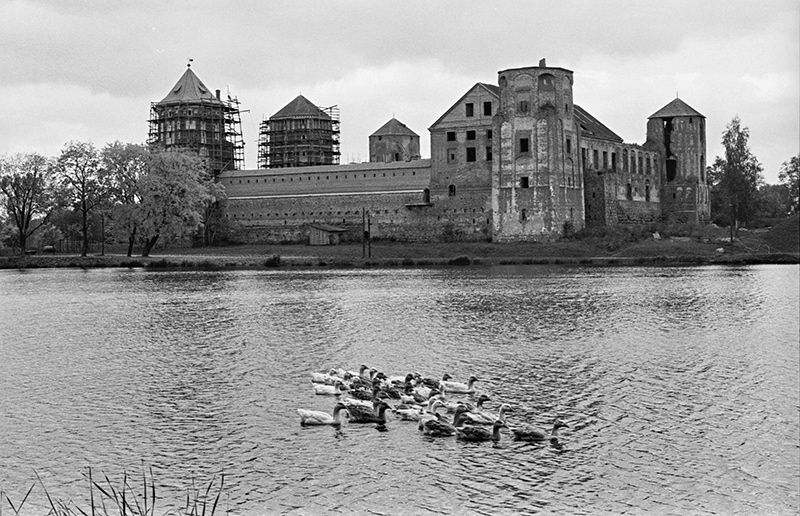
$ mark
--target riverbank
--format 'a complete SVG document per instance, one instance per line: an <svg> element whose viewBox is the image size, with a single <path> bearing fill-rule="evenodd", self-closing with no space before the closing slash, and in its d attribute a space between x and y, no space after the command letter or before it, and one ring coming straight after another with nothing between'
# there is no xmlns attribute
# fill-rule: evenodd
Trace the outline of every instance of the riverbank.
<svg viewBox="0 0 800 516"><path fill-rule="evenodd" d="M194 269L207 270L303 267L359 268L372 267L406 267L468 265L561 264L598 266L740 264L781 263L800 264L800 223L796 214L770 229L758 231L741 231L739 239L731 243L722 228L705 227L701 232L683 232L683 236L652 234L625 228L551 242L491 243L487 242L409 243L378 241L327 246L293 245L247 245L159 250L150 257L128 257L110 245L108 254L82 257L74 254L45 254L0 256L0 268L96 268L101 267L167 269Z"/></svg>

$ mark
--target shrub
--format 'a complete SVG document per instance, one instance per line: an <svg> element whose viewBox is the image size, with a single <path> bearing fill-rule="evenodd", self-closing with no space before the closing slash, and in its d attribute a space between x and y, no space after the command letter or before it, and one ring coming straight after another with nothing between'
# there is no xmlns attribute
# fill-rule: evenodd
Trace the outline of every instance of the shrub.
<svg viewBox="0 0 800 516"><path fill-rule="evenodd" d="M450 265L455 265L464 266L469 265L471 264L471 260L469 257L465 256L460 256L449 260L448 263Z"/></svg>
<svg viewBox="0 0 800 516"><path fill-rule="evenodd" d="M267 258L265 262L264 261L264 266L269 267L279 267L281 263L281 259L279 255L274 255L268 258Z"/></svg>

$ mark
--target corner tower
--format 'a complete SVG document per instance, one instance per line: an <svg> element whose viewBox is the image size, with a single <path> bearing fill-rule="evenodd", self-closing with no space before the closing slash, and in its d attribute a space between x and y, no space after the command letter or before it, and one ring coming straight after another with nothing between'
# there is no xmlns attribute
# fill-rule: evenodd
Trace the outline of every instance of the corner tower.
<svg viewBox="0 0 800 516"><path fill-rule="evenodd" d="M577 149L577 134L573 108L573 71L561 68L547 66L543 58L538 66L499 71L500 107L495 122L499 136L492 178L493 232L496 240L501 241L549 239L562 234L568 221L575 230L583 227L584 211L582 180L572 180L581 175L574 155Z"/></svg>
<svg viewBox="0 0 800 516"><path fill-rule="evenodd" d="M706 176L706 150L705 117L677 97L648 118L646 147L655 148L661 157L658 164L662 187L661 200L663 217L680 222L704 222L710 220L710 208L708 186L708 180Z"/></svg>
<svg viewBox="0 0 800 516"><path fill-rule="evenodd" d="M409 161L420 159L420 136L394 117L369 137L369 162L378 162Z"/></svg>
<svg viewBox="0 0 800 516"><path fill-rule="evenodd" d="M166 97L159 102L151 104L148 145L168 150L184 150L197 153L206 163L208 168L215 177L223 170L238 170L244 166L244 144L242 138L239 104L238 100L229 96L227 101L220 99L220 89L213 94L194 73L189 63L185 72Z"/></svg>

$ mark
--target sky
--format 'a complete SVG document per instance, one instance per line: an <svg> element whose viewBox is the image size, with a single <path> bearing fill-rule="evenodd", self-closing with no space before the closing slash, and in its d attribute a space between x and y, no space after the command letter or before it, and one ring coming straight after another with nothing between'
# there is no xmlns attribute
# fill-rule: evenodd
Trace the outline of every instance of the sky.
<svg viewBox="0 0 800 516"><path fill-rule="evenodd" d="M300 94L322 107L337 105L340 111L342 163L368 161L368 137L394 116L421 136L421 156L430 157L429 127L477 82L496 84L499 70L536 65L544 57L549 65L574 71L574 101L630 143L645 143L647 118L677 96L707 118L708 163L725 152L719 141L727 124L737 115L750 132L750 149L763 166L766 183L776 184L781 164L800 153L800 4L795 0L659 0L580 0L542 1L406 0L402 2L369 0L215 1L0 0L0 155L34 151L54 158L69 140L90 141L100 148L113 141L143 143L147 138L150 104L164 98L186 69L187 63L208 88L229 93L240 100L246 169L257 168L258 125Z"/></svg>

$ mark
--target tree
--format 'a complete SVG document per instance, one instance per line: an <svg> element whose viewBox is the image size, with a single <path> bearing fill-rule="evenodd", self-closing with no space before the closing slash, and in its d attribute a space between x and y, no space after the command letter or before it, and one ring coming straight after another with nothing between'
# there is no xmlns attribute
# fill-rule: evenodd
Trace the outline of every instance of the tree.
<svg viewBox="0 0 800 516"><path fill-rule="evenodd" d="M28 238L47 223L48 219L61 202L52 164L48 159L36 153L17 154L8 158L0 159L0 189L5 197L4 204L5 210L15 229L21 255L25 253Z"/></svg>
<svg viewBox="0 0 800 516"><path fill-rule="evenodd" d="M758 210L758 218L765 219L776 219L786 217L792 209L792 204L788 190L782 185L773 185L765 184L759 189Z"/></svg>
<svg viewBox="0 0 800 516"><path fill-rule="evenodd" d="M141 196L142 234L145 240L142 256L146 257L161 237L183 237L188 232L196 231L201 223L204 204L210 200L206 188L199 182L205 167L201 159L195 155L164 151L151 151L148 158L146 175L140 180L139 191Z"/></svg>
<svg viewBox="0 0 800 516"><path fill-rule="evenodd" d="M105 198L105 189L98 174L100 170L98 153L92 143L72 141L66 144L57 161L57 168L63 184L69 193L73 207L81 214L81 227L82 243L81 256L87 256L89 247L89 216Z"/></svg>
<svg viewBox="0 0 800 516"><path fill-rule="evenodd" d="M783 163L778 176L781 184L788 190L790 196L792 213L797 213L800 209L800 155L792 157L789 161Z"/></svg>
<svg viewBox="0 0 800 516"><path fill-rule="evenodd" d="M719 207L726 216L730 227L731 242L738 233L739 226L751 220L757 211L758 201L758 189L763 182L761 165L748 147L749 129L741 126L741 122L738 117L734 117L723 132L722 137L722 143L725 148L725 159L717 157L709 172L709 177L712 188L712 201L716 195Z"/></svg>
<svg viewBox="0 0 800 516"><path fill-rule="evenodd" d="M142 222L140 184L147 171L148 155L148 149L141 145L116 141L106 146L101 152L102 169L101 176L108 189L107 206L112 231L127 241L127 256L131 256L136 237Z"/></svg>
<svg viewBox="0 0 800 516"><path fill-rule="evenodd" d="M213 245L216 241L218 232L225 227L225 219L223 213L223 204L227 198L226 190L223 184L217 181L212 178L208 178L203 184L207 194L208 199L204 206L203 219L203 241L205 246Z"/></svg>

